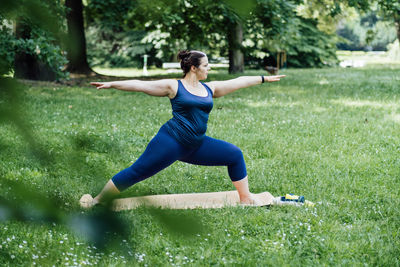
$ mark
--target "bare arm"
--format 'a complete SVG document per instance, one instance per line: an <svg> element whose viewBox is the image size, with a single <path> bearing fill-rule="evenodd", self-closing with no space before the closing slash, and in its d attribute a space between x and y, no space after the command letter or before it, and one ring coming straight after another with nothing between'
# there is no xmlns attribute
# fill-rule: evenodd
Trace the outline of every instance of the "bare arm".
<svg viewBox="0 0 400 267"><path fill-rule="evenodd" d="M165 79L161 80L153 81L129 80L122 81L102 82L91 82L91 85L95 86L99 89L107 89L112 88L125 91L142 92L152 96L167 96L171 98L175 96L177 89L177 81L172 79Z"/></svg>
<svg viewBox="0 0 400 267"><path fill-rule="evenodd" d="M216 97L221 97L228 94L233 92L239 89L244 88L262 83L262 77L260 76L242 76L237 78L229 80L223 81L215 81L207 83L208 86L212 89L214 93L213 96ZM275 76L263 76L265 82L273 82L278 81L282 78L286 76L284 75L279 75Z"/></svg>

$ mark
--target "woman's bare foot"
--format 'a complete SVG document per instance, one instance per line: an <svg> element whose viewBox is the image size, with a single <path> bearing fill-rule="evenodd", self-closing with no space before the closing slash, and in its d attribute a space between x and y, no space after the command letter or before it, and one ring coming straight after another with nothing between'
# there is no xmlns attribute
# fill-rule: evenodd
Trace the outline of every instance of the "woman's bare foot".
<svg viewBox="0 0 400 267"><path fill-rule="evenodd" d="M245 197L241 196L240 199L240 204L244 205L248 205L255 206L262 204L260 202L254 194L250 193L251 194Z"/></svg>
<svg viewBox="0 0 400 267"><path fill-rule="evenodd" d="M81 198L79 202L80 202L80 206L84 208L90 208L94 206L96 204L93 198L90 194L84 194Z"/></svg>

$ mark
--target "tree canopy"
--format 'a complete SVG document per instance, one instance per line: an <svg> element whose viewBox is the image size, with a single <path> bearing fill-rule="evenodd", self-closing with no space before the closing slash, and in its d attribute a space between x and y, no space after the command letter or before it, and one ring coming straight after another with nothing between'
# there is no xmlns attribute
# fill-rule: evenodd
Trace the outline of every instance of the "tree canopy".
<svg viewBox="0 0 400 267"><path fill-rule="evenodd" d="M134 67L140 67L143 54L150 55L148 63L160 66L163 61L174 61L178 49L200 49L211 55L211 61L222 57L229 58L232 71L241 71L244 63L249 67L263 67L274 62L274 57L280 53L287 55L287 65L294 67L313 67L328 66L336 63L335 45L338 41L335 30L338 21L347 15L350 6L368 14L372 10L375 14L392 22L396 26L397 38L400 38L400 3L395 0L348 0L344 1L332 0L276 0L272 1L264 0L241 1L233 0L166 0L152 1L140 0L136 1L124 0L85 0L82 7L82 0L33 1L23 0L4 0L0 9L0 41L2 66L2 73L19 72L27 66L19 63L36 62L35 68L50 69L55 77L62 78L68 75L65 71L67 63L71 72L91 73L86 60L92 65L100 65ZM371 33L379 33L372 29L365 33L367 41L373 42ZM74 26L70 22L77 22L80 15L82 22ZM71 19L69 15L78 10L77 15ZM71 41L79 46L72 47ZM88 50L84 47L87 40ZM78 66L85 70L77 70ZM81 6L82 11L75 7Z"/></svg>

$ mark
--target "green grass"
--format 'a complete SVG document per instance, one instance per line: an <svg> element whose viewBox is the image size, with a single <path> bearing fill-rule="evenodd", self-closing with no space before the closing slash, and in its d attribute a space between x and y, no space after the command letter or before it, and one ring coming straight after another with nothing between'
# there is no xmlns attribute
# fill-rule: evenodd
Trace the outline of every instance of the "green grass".
<svg viewBox="0 0 400 267"><path fill-rule="evenodd" d="M400 266L400 159L400 120L399 69L322 69L286 70L287 77L279 83L266 84L245 89L215 100L209 123L208 135L233 143L242 149L247 165L251 191L256 192L268 191L275 195L290 193L300 194L317 203L316 207L229 208L209 210L166 211L166 216L192 218L202 224L204 229L190 236L172 232L149 210L143 208L118 213L118 217L129 225L128 233L120 245L129 251L125 253L113 249L103 250L94 247L62 225L34 224L10 221L0 224L0 265L10 266L25 265L83 265L120 266L179 266L237 265L252 266L365 266ZM12 181L23 182L35 190L59 199L61 209L68 211L79 210L77 202L83 193L97 194L108 179L138 158L161 125L172 116L168 99L152 97L142 94L108 90L98 91L88 86L71 87L48 83L29 83L23 98L24 111L37 139L53 160L48 167L29 155L26 142L16 127L11 124L0 124L0 176ZM164 171L128 189L121 196L234 190L225 168L196 166L177 162ZM210 80L228 79L233 76L221 73L211 74ZM0 185L0 194L4 196L10 194L7 187ZM248 75L256 75L260 72L252 71Z"/></svg>

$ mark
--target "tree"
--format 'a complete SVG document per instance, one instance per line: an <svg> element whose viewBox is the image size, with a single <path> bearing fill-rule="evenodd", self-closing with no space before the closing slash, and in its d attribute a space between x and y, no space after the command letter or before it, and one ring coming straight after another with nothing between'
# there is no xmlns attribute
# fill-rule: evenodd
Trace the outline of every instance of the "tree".
<svg viewBox="0 0 400 267"><path fill-rule="evenodd" d="M335 61L334 50L330 40L333 36L318 29L315 22L319 20L313 18L307 21L295 12L301 0L277 0L273 1L265 0L244 1L230 0L165 0L155 1L139 0L134 2L125 0L121 1L115 0L104 1L98 0L91 0L86 8L89 25L95 24L100 30L101 39L108 39L114 44L95 44L101 47L107 46L107 54L103 57L112 62L129 62L128 58L137 59L139 51L150 51L156 57L165 61L176 61L177 49L194 49L203 50L212 56L211 60L220 57L229 57L229 69L231 73L243 71L245 62L252 61L260 62L265 58L282 51L287 52L296 66L322 66ZM129 43L124 40L134 40L128 36L139 36L141 32L147 32L143 40L151 48L140 48L138 44L132 45L137 39ZM301 65L302 52L307 55L306 65ZM312 35L302 39L302 44L296 43L305 34ZM124 54L125 58L119 58L111 55ZM102 58L98 52L96 58ZM328 40L328 45L323 44ZM128 56L127 51L132 51Z"/></svg>
<svg viewBox="0 0 400 267"><path fill-rule="evenodd" d="M65 0L65 5L67 9L67 13L66 16L68 29L67 54L68 61L67 69L69 72L89 75L90 74L94 73L91 69L87 61L86 44L83 15L83 7L82 0Z"/></svg>
<svg viewBox="0 0 400 267"><path fill-rule="evenodd" d="M341 19L337 29L337 34L345 39L345 40L337 42L338 49L345 50L370 50L381 51L386 50L388 45L394 42L397 38L396 28L392 22L383 20L377 11L370 11L363 15L357 13L353 16L345 19L346 18Z"/></svg>
<svg viewBox="0 0 400 267"><path fill-rule="evenodd" d="M88 60L91 65L99 65L111 67L117 66L120 67L142 67L144 54L150 55L149 64L154 64L156 59L155 55L157 52L151 44L145 44L141 41L147 34L141 22L145 23L146 19L141 17L144 15L138 12L136 7L138 3L136 1L118 0L110 0L106 1L100 0L91 0L85 8L86 28ZM158 59L157 65L161 66L162 62Z"/></svg>
<svg viewBox="0 0 400 267"><path fill-rule="evenodd" d="M396 0L348 0L344 1L334 0L307 0L307 5L313 8L309 8L309 10L314 10L314 15L317 9L317 13L326 14L325 18L330 17L334 18L343 13L346 7L353 7L363 12L366 12L377 7L383 16L394 23L396 27L397 31L397 38L400 42L400 1Z"/></svg>
<svg viewBox="0 0 400 267"><path fill-rule="evenodd" d="M127 24L136 25L139 21L145 31L149 31L146 41L152 44L161 51L157 55L169 61L175 60L177 47L191 49L203 49L207 52L211 50L218 51L224 55L229 56L229 69L231 73L238 72L243 72L244 66L244 61L242 44L243 36L243 30L242 21L234 10L238 1L206 0L196 1L192 0L178 1L162 0L164 1L138 1L135 9L131 11L131 17L128 21L136 20ZM245 8L248 4L242 4ZM175 11L180 9L180 13Z"/></svg>
<svg viewBox="0 0 400 267"><path fill-rule="evenodd" d="M247 1L227 0L223 0L222 6L224 15L225 26L228 44L229 69L229 73L242 73L244 70L244 49L243 45L244 25L246 25L246 21L254 10L256 6L256 1Z"/></svg>
<svg viewBox="0 0 400 267"><path fill-rule="evenodd" d="M360 10L365 11L369 10L373 8L377 5L379 9L383 16L394 23L396 27L397 31L397 38L400 44L400 1L396 0L375 0L371 1L367 0L347 0L348 5L351 6L358 8Z"/></svg>
<svg viewBox="0 0 400 267"><path fill-rule="evenodd" d="M400 2L397 0L378 0L379 7L380 7L385 16L393 21L394 21L395 25L397 29L397 38L399 41L399 45L400 43Z"/></svg>
<svg viewBox="0 0 400 267"><path fill-rule="evenodd" d="M244 70L244 55L242 50L243 34L243 28L241 22L237 21L234 21L231 26L227 27L228 28L228 32L227 37L228 35L229 54L229 73L242 73Z"/></svg>

